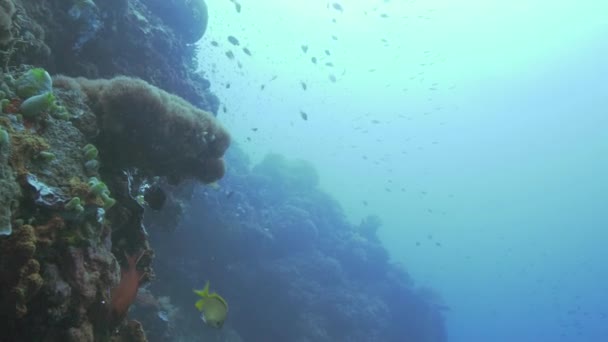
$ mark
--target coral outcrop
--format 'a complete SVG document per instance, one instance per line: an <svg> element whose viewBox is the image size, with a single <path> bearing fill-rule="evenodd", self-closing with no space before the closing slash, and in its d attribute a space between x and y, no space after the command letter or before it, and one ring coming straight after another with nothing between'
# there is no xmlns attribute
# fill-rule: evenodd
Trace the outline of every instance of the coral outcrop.
<svg viewBox="0 0 608 342"><path fill-rule="evenodd" d="M224 165L221 158L231 142L228 133L211 114L195 107L186 101L138 79L123 77L119 77L108 80L90 80L82 78L75 79L60 77L55 80L54 85L86 95L87 102L96 114L100 125L101 133L97 142L103 146L109 157L105 162L119 165L123 167L136 167L143 170L150 170L153 174L178 179L193 177L207 183L212 182L222 177L224 173Z"/></svg>
<svg viewBox="0 0 608 342"><path fill-rule="evenodd" d="M229 136L213 117L219 105L217 98L209 92L209 82L195 72L194 46L189 44L201 37L206 27L207 13L204 1L172 1L175 9L189 15L177 21L162 8L166 2L131 0L92 1L36 0L0 0L0 166L0 341L145 341L141 324L124 319L140 285L155 277L150 265L153 255L142 221L144 209L138 199L145 184L161 176L175 183L191 177L208 182L216 180L224 174L222 156L229 143ZM65 87L52 86L50 74L60 74L99 80L54 78ZM107 80L98 78L130 75Z"/></svg>
<svg viewBox="0 0 608 342"><path fill-rule="evenodd" d="M0 99L3 103L0 119L0 319L1 341L146 341L141 324L125 319L140 286L154 277L151 265L153 255L143 223L144 208L138 198L143 196L145 185L160 177L176 183L190 177L210 183L222 177L224 170L222 156L229 144L229 135L211 114L142 80L126 77L103 80L57 77L54 86L46 69L22 65L8 68L0 75ZM26 1L15 3L17 20L27 20ZM15 43L4 55L8 62L18 51L14 36L7 44ZM97 6L92 2L85 2L87 6ZM82 42L82 50L88 43Z"/></svg>

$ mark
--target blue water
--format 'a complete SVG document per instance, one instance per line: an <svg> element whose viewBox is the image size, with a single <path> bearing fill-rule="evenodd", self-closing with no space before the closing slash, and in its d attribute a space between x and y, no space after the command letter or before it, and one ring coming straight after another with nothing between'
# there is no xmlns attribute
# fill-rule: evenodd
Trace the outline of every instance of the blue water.
<svg viewBox="0 0 608 342"><path fill-rule="evenodd" d="M385 2L343 2L344 14L333 13L322 0L300 5L267 0L256 5L244 3L242 13L236 13L230 1L209 1L210 25L201 43L200 64L226 108L218 117L232 131L234 140L256 164L269 152L310 161L317 169L322 187L341 204L352 223L370 214L378 214L384 223L378 234L394 260L402 263L416 282L435 289L449 309L446 313L449 341L608 341L608 249L608 147L607 42L608 24L597 19L596 11L583 12L573 3L559 15L546 8L514 8L514 18L540 15L535 20L496 30L505 36L483 35L490 18L480 19L477 40L449 36L450 31L460 32L459 2L423 4L395 1L384 10ZM225 38L232 34L252 51L252 56L236 53L236 61L225 57L226 50L238 51ZM476 8L471 1L462 1L466 9ZM357 14L349 14L348 4L357 8ZM379 13L389 13L388 18L378 19Z"/></svg>

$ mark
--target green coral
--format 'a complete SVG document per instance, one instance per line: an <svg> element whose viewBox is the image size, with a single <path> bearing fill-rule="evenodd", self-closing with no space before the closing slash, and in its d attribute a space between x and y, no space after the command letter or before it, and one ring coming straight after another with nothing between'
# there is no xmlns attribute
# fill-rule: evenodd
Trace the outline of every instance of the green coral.
<svg viewBox="0 0 608 342"><path fill-rule="evenodd" d="M78 212L82 212L84 211L84 207L82 206L82 202L80 198L78 197L73 197L69 202L65 204L65 209Z"/></svg>
<svg viewBox="0 0 608 342"><path fill-rule="evenodd" d="M10 100L8 99L2 99L1 101L0 99L0 104L3 114L6 110L6 109L10 104Z"/></svg>
<svg viewBox="0 0 608 342"><path fill-rule="evenodd" d="M86 160L88 161L97 158L99 152L97 148L94 145L90 144L86 144L82 149Z"/></svg>
<svg viewBox="0 0 608 342"><path fill-rule="evenodd" d="M27 71L15 81L16 91L17 95L23 99L27 99L34 96L52 92L52 80L47 71L41 68L34 68Z"/></svg>
<svg viewBox="0 0 608 342"><path fill-rule="evenodd" d="M67 120L70 118L70 114L67 109L63 106L53 103L49 109L50 113L54 118L62 120Z"/></svg>
<svg viewBox="0 0 608 342"><path fill-rule="evenodd" d="M86 174L89 176L92 176L97 174L99 167L99 162L96 158L98 157L99 153L98 149L92 144L86 144L82 149L84 156L86 161L84 165Z"/></svg>
<svg viewBox="0 0 608 342"><path fill-rule="evenodd" d="M45 161L51 161L56 159L56 155L54 153L46 151L43 151L38 154L39 158Z"/></svg>
<svg viewBox="0 0 608 342"><path fill-rule="evenodd" d="M99 168L99 164L100 165L98 160L90 160L86 162L85 161L84 168L85 166L85 171L88 176L91 176L97 174Z"/></svg>
<svg viewBox="0 0 608 342"><path fill-rule="evenodd" d="M42 112L50 109L55 100L54 96L51 92L47 92L42 94L33 96L29 98L22 103L20 107L20 112L25 118L32 119L38 117Z"/></svg>
<svg viewBox="0 0 608 342"><path fill-rule="evenodd" d="M10 137L8 133L4 128L0 127L0 148L9 144L10 142Z"/></svg>
<svg viewBox="0 0 608 342"><path fill-rule="evenodd" d="M100 197L104 204L104 208L107 209L111 208L116 202L116 200L110 197L110 192L106 184L101 181L95 177L91 177L88 183L90 192L96 196Z"/></svg>

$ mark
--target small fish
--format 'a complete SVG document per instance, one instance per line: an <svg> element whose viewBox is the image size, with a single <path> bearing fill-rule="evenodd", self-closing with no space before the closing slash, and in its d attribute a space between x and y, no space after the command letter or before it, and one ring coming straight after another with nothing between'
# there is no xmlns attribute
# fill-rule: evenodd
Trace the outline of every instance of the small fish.
<svg viewBox="0 0 608 342"><path fill-rule="evenodd" d="M228 42L235 46L239 46L240 44L239 40L235 37L231 35L227 37Z"/></svg>
<svg viewBox="0 0 608 342"><path fill-rule="evenodd" d="M316 57L312 57L311 59L312 63L316 64L317 62L317 58Z"/></svg>
<svg viewBox="0 0 608 342"><path fill-rule="evenodd" d="M246 47L243 47L242 51L246 54L250 56L252 56L252 54L250 50Z"/></svg>
<svg viewBox="0 0 608 342"><path fill-rule="evenodd" d="M326 62L325 65L329 67L334 67L334 64L331 62Z"/></svg>
<svg viewBox="0 0 608 342"><path fill-rule="evenodd" d="M251 142L251 137L246 137L246 140L249 142Z"/></svg>
<svg viewBox="0 0 608 342"><path fill-rule="evenodd" d="M300 84L301 82L301 86L304 91L308 90L307 89L307 86L305 82L301 81Z"/></svg>
<svg viewBox="0 0 608 342"><path fill-rule="evenodd" d="M226 83L225 87L227 88L225 89L230 89L231 85L230 83Z"/></svg>
<svg viewBox="0 0 608 342"><path fill-rule="evenodd" d="M216 41L211 41L210 44L215 47L218 47L219 45L220 44Z"/></svg>
<svg viewBox="0 0 608 342"><path fill-rule="evenodd" d="M325 54L328 56L332 55L331 54L330 51L326 49L325 51L324 49Z"/></svg>
<svg viewBox="0 0 608 342"><path fill-rule="evenodd" d="M201 298L197 301L196 300L195 306L201 313L201 317L206 324L210 326L218 329L222 327L226 318L228 311L228 304L220 295L214 292L212 293L209 292L209 282L207 282L203 290L194 290L194 293Z"/></svg>
<svg viewBox="0 0 608 342"><path fill-rule="evenodd" d="M214 190L218 190L222 188L221 187L217 182L213 182L205 185L209 186L208 187Z"/></svg>
<svg viewBox="0 0 608 342"><path fill-rule="evenodd" d="M260 86L260 90L264 90L266 85L265 84L261 84Z"/></svg>
<svg viewBox="0 0 608 342"><path fill-rule="evenodd" d="M241 4L233 0L230 0L234 3L236 12L239 13L241 12L241 8L242 8Z"/></svg>
<svg viewBox="0 0 608 342"><path fill-rule="evenodd" d="M334 83L337 81L336 76L332 74L331 73L328 77L331 82Z"/></svg>
<svg viewBox="0 0 608 342"><path fill-rule="evenodd" d="M389 17L388 14L384 13L380 14L380 17L383 18L388 18Z"/></svg>
<svg viewBox="0 0 608 342"><path fill-rule="evenodd" d="M226 113L227 113L227 108L224 104L222 107L223 112Z"/></svg>
<svg viewBox="0 0 608 342"><path fill-rule="evenodd" d="M169 322L169 320L168 313L165 311L159 311L157 314L158 318L165 322Z"/></svg>
<svg viewBox="0 0 608 342"><path fill-rule="evenodd" d="M254 132L257 132L258 130L258 128L256 127L254 127L250 129Z"/></svg>
<svg viewBox="0 0 608 342"><path fill-rule="evenodd" d="M302 119L306 121L307 119L308 121L308 114L306 112L302 111L300 111L300 115Z"/></svg>
<svg viewBox="0 0 608 342"><path fill-rule="evenodd" d="M303 53L307 53L308 49L308 45L302 45L301 48L303 52Z"/></svg>
<svg viewBox="0 0 608 342"><path fill-rule="evenodd" d="M226 51L225 55L230 59L232 60L235 57L233 52L229 50L230 51Z"/></svg>
<svg viewBox="0 0 608 342"><path fill-rule="evenodd" d="M338 37L334 35L332 35L331 38L335 41L339 40L338 39Z"/></svg>
<svg viewBox="0 0 608 342"><path fill-rule="evenodd" d="M334 9L340 12L343 12L343 8L340 3L334 2L332 5L333 9Z"/></svg>

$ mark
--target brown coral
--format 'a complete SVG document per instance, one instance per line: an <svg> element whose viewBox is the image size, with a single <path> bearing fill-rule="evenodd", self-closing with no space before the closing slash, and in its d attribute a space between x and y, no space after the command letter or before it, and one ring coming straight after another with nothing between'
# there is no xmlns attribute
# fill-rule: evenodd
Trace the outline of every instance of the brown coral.
<svg viewBox="0 0 608 342"><path fill-rule="evenodd" d="M103 160L105 166L111 165L115 168L135 167L155 175L168 176L175 179L194 177L204 182L212 182L220 178L224 172L222 156L230 144L230 136L213 115L195 107L183 99L138 79L126 77L118 77L108 80L90 80L82 78L73 79L62 76L54 78L54 87L64 87L82 92L101 123L101 134L98 145L104 152L104 156L111 156L111 160Z"/></svg>
<svg viewBox="0 0 608 342"><path fill-rule="evenodd" d="M33 226L23 225L15 230L13 234L0 242L0 249L1 253L0 262L0 288L2 292L0 295L0 309L3 314L19 318L23 317L27 312L27 304L39 290L44 282L39 274L40 268L40 264L34 257L36 250L36 237Z"/></svg>
<svg viewBox="0 0 608 342"><path fill-rule="evenodd" d="M10 162L17 175L25 175L28 171L28 165L32 160L36 156L41 152L50 149L49 144L40 136L26 132L12 132L11 137L12 149L10 158Z"/></svg>
<svg viewBox="0 0 608 342"><path fill-rule="evenodd" d="M55 242L56 238L58 232L65 227L65 223L63 219L58 216L53 216L46 224L36 226L36 230L37 242L40 247L45 246L51 246Z"/></svg>

